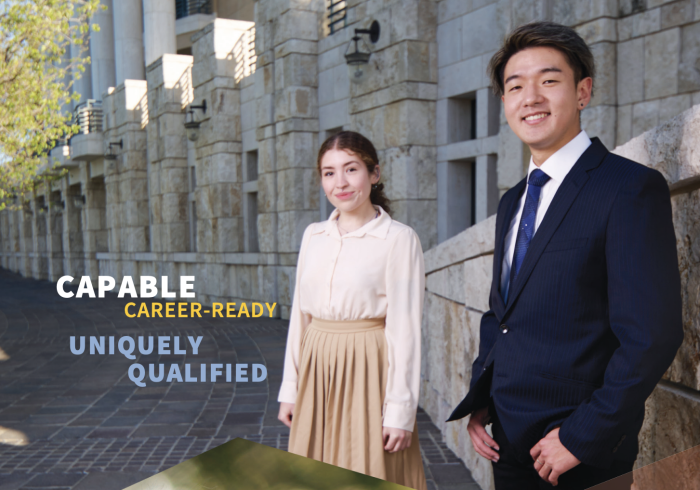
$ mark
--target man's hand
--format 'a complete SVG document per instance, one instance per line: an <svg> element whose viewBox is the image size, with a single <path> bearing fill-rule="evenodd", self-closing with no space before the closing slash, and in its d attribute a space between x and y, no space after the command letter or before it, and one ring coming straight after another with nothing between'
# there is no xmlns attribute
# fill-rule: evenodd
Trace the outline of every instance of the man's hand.
<svg viewBox="0 0 700 490"><path fill-rule="evenodd" d="M383 434L384 450L394 453L408 448L411 444L412 432L397 428L389 427L383 427Z"/></svg>
<svg viewBox="0 0 700 490"><path fill-rule="evenodd" d="M557 427L551 431L531 449L530 454L535 462L534 467L538 472L541 478L554 486L558 485L558 477L581 463L560 441L559 436L559 428Z"/></svg>
<svg viewBox="0 0 700 490"><path fill-rule="evenodd" d="M479 454L483 457L496 463L499 459L499 455L496 451L500 449L494 439L491 438L484 427L488 424L490 418L488 414L488 407L477 410L472 413L467 427L468 432L475 450Z"/></svg>
<svg viewBox="0 0 700 490"><path fill-rule="evenodd" d="M295 404L284 402L280 402L280 409L278 415L278 420L282 421L286 426L291 428L292 419L293 411Z"/></svg>

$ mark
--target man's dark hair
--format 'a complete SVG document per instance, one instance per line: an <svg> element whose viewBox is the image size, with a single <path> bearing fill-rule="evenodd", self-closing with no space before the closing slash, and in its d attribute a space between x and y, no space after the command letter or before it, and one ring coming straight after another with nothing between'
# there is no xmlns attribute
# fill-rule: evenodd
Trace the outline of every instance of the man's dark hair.
<svg viewBox="0 0 700 490"><path fill-rule="evenodd" d="M504 73L505 67L510 58L517 53L528 48L537 47L548 47L556 49L564 55L569 65L573 70L575 84L588 77L595 78L595 65L593 56L588 46L575 30L567 26L547 21L539 21L526 24L517 28L509 34L500 50L496 52L490 61L487 69L491 80L492 89L496 95L501 96L504 92Z"/></svg>

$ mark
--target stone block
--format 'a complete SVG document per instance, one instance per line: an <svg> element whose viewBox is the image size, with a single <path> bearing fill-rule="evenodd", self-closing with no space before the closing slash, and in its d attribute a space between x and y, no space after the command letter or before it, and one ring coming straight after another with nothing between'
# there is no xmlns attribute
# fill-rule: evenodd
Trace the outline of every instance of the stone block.
<svg viewBox="0 0 700 490"><path fill-rule="evenodd" d="M614 43L604 42L591 46L591 50L595 60L596 66L600 67L597 72L596 83L591 101L588 107L604 104L608 104L613 105L617 104L617 71L612 68L616 66L616 46Z"/></svg>
<svg viewBox="0 0 700 490"><path fill-rule="evenodd" d="M314 41L318 41L318 16L317 12L297 10L289 10L276 19L274 31L274 45L276 46L292 39L296 39Z"/></svg>
<svg viewBox="0 0 700 490"><path fill-rule="evenodd" d="M652 129L658 124L659 100L651 100L653 101L641 102L633 105L632 122L632 132L633 137L639 136L646 131Z"/></svg>
<svg viewBox="0 0 700 490"><path fill-rule="evenodd" d="M258 175L258 211L261 213L266 213L275 212L276 208L277 194L277 186L276 182L277 178L275 173L267 173Z"/></svg>
<svg viewBox="0 0 700 490"><path fill-rule="evenodd" d="M437 29L438 55L438 66L440 67L461 61L462 57L462 22L461 18L457 18L439 25Z"/></svg>
<svg viewBox="0 0 700 490"><path fill-rule="evenodd" d="M276 146L277 168L279 170L291 168L316 168L316 139L314 133L304 132L293 132L280 135L276 138Z"/></svg>
<svg viewBox="0 0 700 490"><path fill-rule="evenodd" d="M433 102L409 100L392 103L384 109L384 142L387 147L395 147L409 144L431 146L435 144L434 136L435 132L435 107Z"/></svg>
<svg viewBox="0 0 700 490"><path fill-rule="evenodd" d="M684 92L700 90L700 21L682 28L682 46L681 57L678 75L678 86L679 92ZM699 4L696 7L696 13L700 8L700 0L698 0Z"/></svg>
<svg viewBox="0 0 700 490"><path fill-rule="evenodd" d="M553 21L566 25L573 26L595 19L606 17L614 18L618 16L617 0L594 0L587 2L582 2L575 0L556 1L553 5Z"/></svg>
<svg viewBox="0 0 700 490"><path fill-rule="evenodd" d="M346 126L350 121L350 117L348 105L348 98L323 106L319 106L319 126L320 130L328 130Z"/></svg>
<svg viewBox="0 0 700 490"><path fill-rule="evenodd" d="M451 265L457 263L472 259L478 256L486 254L492 254L494 250L495 230L495 225L496 217L493 216L471 227L449 239L430 249L426 249L424 254L426 273L430 273Z"/></svg>
<svg viewBox="0 0 700 490"><path fill-rule="evenodd" d="M464 280L464 303L467 307L484 312L489 311L489 297L492 280L493 255L484 255L464 262L463 266Z"/></svg>
<svg viewBox="0 0 700 490"><path fill-rule="evenodd" d="M697 451L697 443L700 439L700 401L695 397L670 385L659 384L646 402L645 421L640 433L640 450L635 466L635 480L639 489L656 488L654 478L657 471L663 476L661 469L664 465L672 465L675 458L666 459L663 463L650 466L646 466L668 457L682 452L695 446ZM687 471L694 468L680 466L673 469L676 474L688 473L687 483L696 481ZM682 489L692 490L692 485Z"/></svg>
<svg viewBox="0 0 700 490"><path fill-rule="evenodd" d="M601 105L599 106L586 108L581 114L581 123L582 127L587 133L591 137L597 136L606 147L610 149L615 147L616 139L615 135L616 127L616 120L617 112L615 106L607 105Z"/></svg>
<svg viewBox="0 0 700 490"><path fill-rule="evenodd" d="M617 44L617 100L619 104L627 104L644 100L644 38L639 38Z"/></svg>
<svg viewBox="0 0 700 490"><path fill-rule="evenodd" d="M695 106L649 132L630 141L623 146L616 148L614 152L645 165L654 167L662 173L670 183L673 183L700 175L700 162L693 156L699 143L700 127L700 107Z"/></svg>
<svg viewBox="0 0 700 490"><path fill-rule="evenodd" d="M278 281L278 300L280 304L291 306L294 292L296 275L296 267L284 266L280 266L276 268Z"/></svg>
<svg viewBox="0 0 700 490"><path fill-rule="evenodd" d="M584 40L587 44L591 45L600 42L617 42L617 23L616 19L610 18L600 18L575 27L577 32Z"/></svg>
<svg viewBox="0 0 700 490"><path fill-rule="evenodd" d="M276 89L293 86L303 86L316 87L318 84L318 71L317 56L314 54L299 54L293 53L275 61L275 83Z"/></svg>
<svg viewBox="0 0 700 490"><path fill-rule="evenodd" d="M269 138L258 141L258 173L260 174L272 172L277 168L276 159L276 142L275 138Z"/></svg>
<svg viewBox="0 0 700 490"><path fill-rule="evenodd" d="M163 194L162 199L162 215L163 223L175 223L187 221L187 194L179 193L176 194L172 193L170 194Z"/></svg>
<svg viewBox="0 0 700 490"><path fill-rule="evenodd" d="M278 211L277 234L278 251L282 253L298 252L300 246L303 233L307 226L313 222L317 221L318 214L318 210L293 210L289 211Z"/></svg>
<svg viewBox="0 0 700 490"><path fill-rule="evenodd" d="M393 200L391 204L392 212L392 218L413 228L420 240L421 244L423 250L428 250L437 244L437 223L435 219L437 212L437 200Z"/></svg>
<svg viewBox="0 0 700 490"><path fill-rule="evenodd" d="M678 74L680 51L680 28L673 28L645 37L644 77L645 87L645 95L647 99L672 95L678 93Z"/></svg>
<svg viewBox="0 0 700 490"><path fill-rule="evenodd" d="M316 118L318 113L317 98L317 89L308 87L289 87L275 93L275 121L281 121L288 118L298 117L305 118Z"/></svg>
<svg viewBox="0 0 700 490"><path fill-rule="evenodd" d="M480 57L475 57L464 61L440 68L438 71L438 97L439 99L461 95L478 90L487 86L484 82L485 75L483 71L482 61Z"/></svg>
<svg viewBox="0 0 700 490"><path fill-rule="evenodd" d="M442 24L452 19L458 18L471 11L473 7L472 0L443 0L438 3L438 23Z"/></svg>
<svg viewBox="0 0 700 490"><path fill-rule="evenodd" d="M295 210L301 210L318 209L319 203L319 194L318 190L320 186L318 173L315 168L311 169L294 168L277 171L277 208L278 212Z"/></svg>
<svg viewBox="0 0 700 490"><path fill-rule="evenodd" d="M227 217L216 219L216 252L239 252L243 251L243 220L239 217Z"/></svg>
<svg viewBox="0 0 700 490"><path fill-rule="evenodd" d="M690 94L683 94L676 96L668 97L659 101L659 122L663 123L667 120L680 114L691 107L692 103L692 99Z"/></svg>
<svg viewBox="0 0 700 490"><path fill-rule="evenodd" d="M632 138L632 105L625 105L623 106L619 106L617 110L616 146L619 146L624 144Z"/></svg>
<svg viewBox="0 0 700 490"><path fill-rule="evenodd" d="M161 170L161 189L163 193L179 193L177 192L185 193L189 192L188 173L188 167L173 167L171 168L165 168ZM127 186L130 184L126 181Z"/></svg>
<svg viewBox="0 0 700 490"><path fill-rule="evenodd" d="M697 238L700 231L700 191L696 190L690 193L672 197L674 224L676 235L681 275L681 287L683 299L683 319L685 338L667 375L671 381L677 382L696 390L700 390L700 360L697 354L697 347L700 342L700 242Z"/></svg>
<svg viewBox="0 0 700 490"><path fill-rule="evenodd" d="M209 167L209 182L221 182L234 183L241 182L241 154L229 153L218 153L211 156Z"/></svg>
<svg viewBox="0 0 700 490"><path fill-rule="evenodd" d="M399 147L390 148L384 151L380 167L382 174L381 181L385 183L387 197L391 199L437 199L436 170L436 147L430 147L411 145L404 145Z"/></svg>
<svg viewBox="0 0 700 490"><path fill-rule="evenodd" d="M650 9L664 5L670 3L675 2L675 0L646 0L646 6L649 10Z"/></svg>
<svg viewBox="0 0 700 490"><path fill-rule="evenodd" d="M682 0L668 5L663 6L661 9L661 29L665 29L686 24L692 18L693 10L693 0Z"/></svg>
<svg viewBox="0 0 700 490"><path fill-rule="evenodd" d="M465 284L464 263L459 263L427 275L426 280L426 290L464 306L465 300Z"/></svg>
<svg viewBox="0 0 700 490"><path fill-rule="evenodd" d="M505 34L503 27L503 23L499 21L498 14L498 5L494 3L465 15L462 18L462 40L461 54L463 59L468 59L487 52L499 49Z"/></svg>
<svg viewBox="0 0 700 490"><path fill-rule="evenodd" d="M391 44L409 40L434 41L436 36L437 16L437 12L438 8L435 2L424 0L405 0L390 6L391 17L390 28L390 40Z"/></svg>
<svg viewBox="0 0 700 490"><path fill-rule="evenodd" d="M357 114L353 114L350 118L350 125L349 129L359 132L371 140L378 151L384 150L387 146L385 139L385 112L384 108L377 108Z"/></svg>

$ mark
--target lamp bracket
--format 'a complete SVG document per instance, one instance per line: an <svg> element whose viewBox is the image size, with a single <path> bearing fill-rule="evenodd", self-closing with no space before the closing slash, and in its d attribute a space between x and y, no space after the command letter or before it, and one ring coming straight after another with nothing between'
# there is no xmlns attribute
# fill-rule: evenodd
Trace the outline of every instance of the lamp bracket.
<svg viewBox="0 0 700 490"><path fill-rule="evenodd" d="M354 31L356 36L360 34L369 34L370 40L374 45L379 39L381 30L379 22L375 19L371 24L369 29L355 29Z"/></svg>

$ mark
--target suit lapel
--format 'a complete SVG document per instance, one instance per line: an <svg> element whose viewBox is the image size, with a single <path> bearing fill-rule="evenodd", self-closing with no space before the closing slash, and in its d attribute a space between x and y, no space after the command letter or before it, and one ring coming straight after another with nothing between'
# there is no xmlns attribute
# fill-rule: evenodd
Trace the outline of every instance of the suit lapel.
<svg viewBox="0 0 700 490"><path fill-rule="evenodd" d="M500 280L502 272L502 265L505 252L504 247L504 241L509 229L510 224L518 208L518 204L526 185L526 178L514 186L510 201L504 203L505 214L497 227L495 241L494 269L493 267L494 277L492 281L491 294L493 310L499 320L502 318L505 311L505 304L500 289Z"/></svg>
<svg viewBox="0 0 700 490"><path fill-rule="evenodd" d="M587 171L598 166L608 152L604 145L597 138L593 138L591 144L581 156L565 178L555 195L540 226L537 230L530 244L516 279L509 289L508 302L504 311L504 315L508 313L522 290L545 248L549 242L588 179Z"/></svg>

